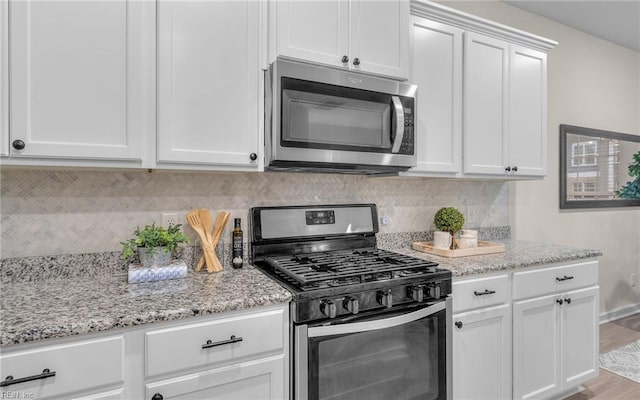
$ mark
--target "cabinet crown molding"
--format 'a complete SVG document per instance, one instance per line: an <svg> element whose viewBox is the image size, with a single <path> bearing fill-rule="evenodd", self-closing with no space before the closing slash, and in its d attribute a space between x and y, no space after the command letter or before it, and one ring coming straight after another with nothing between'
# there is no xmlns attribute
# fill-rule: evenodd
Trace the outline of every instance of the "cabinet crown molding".
<svg viewBox="0 0 640 400"><path fill-rule="evenodd" d="M465 30L479 33L522 45L534 49L545 52L545 53L557 46L559 42L539 36L476 16L448 7L428 1L422 0L411 0L410 8L411 14L449 25L458 27Z"/></svg>

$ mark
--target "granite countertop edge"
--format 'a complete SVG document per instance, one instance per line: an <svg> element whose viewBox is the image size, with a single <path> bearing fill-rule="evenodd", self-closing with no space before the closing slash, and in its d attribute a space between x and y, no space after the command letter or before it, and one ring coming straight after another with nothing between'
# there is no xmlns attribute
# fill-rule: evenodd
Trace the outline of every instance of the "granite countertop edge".
<svg viewBox="0 0 640 400"><path fill-rule="evenodd" d="M126 282L126 276L114 276L86 278L58 279L10 284L3 284L2 306L0 310L0 345L3 349L20 344L108 331L124 328L170 321L185 320L200 316L291 302L292 294L253 266L249 265L240 270L226 269L218 274L205 274L190 272L188 278L131 285ZM446 258L416 251L408 247L386 249L436 262L442 267L451 270L454 278L598 257L603 254L599 250L574 248L540 243L503 240L507 252L460 258Z"/></svg>

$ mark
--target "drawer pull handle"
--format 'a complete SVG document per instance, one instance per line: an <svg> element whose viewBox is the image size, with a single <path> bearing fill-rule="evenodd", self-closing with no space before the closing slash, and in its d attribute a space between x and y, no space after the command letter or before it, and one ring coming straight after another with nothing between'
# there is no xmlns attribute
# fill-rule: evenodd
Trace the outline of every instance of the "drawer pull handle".
<svg viewBox="0 0 640 400"><path fill-rule="evenodd" d="M15 384L17 384L37 380L43 379L57 375L55 371L52 372L47 368L42 371L41 374L20 378L15 379L12 375L7 376L4 381L0 382L0 387L3 387Z"/></svg>
<svg viewBox="0 0 640 400"><path fill-rule="evenodd" d="M223 345L230 344L243 341L243 337L237 337L233 334L230 338L230 339L217 342L212 342L214 341L208 339L206 343L202 345L202 349L206 349L209 348Z"/></svg>
<svg viewBox="0 0 640 400"><path fill-rule="evenodd" d="M480 296L494 294L497 292L495 291L486 289L482 292L474 291L474 295L476 296Z"/></svg>
<svg viewBox="0 0 640 400"><path fill-rule="evenodd" d="M560 278L558 277L556 277L556 279L559 283L560 282L573 279L575 278L572 276L568 276L566 275Z"/></svg>

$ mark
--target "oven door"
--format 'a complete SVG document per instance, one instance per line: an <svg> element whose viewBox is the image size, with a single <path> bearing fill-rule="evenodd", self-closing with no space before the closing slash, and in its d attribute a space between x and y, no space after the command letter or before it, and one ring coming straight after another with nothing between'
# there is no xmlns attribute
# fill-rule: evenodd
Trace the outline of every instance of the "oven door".
<svg viewBox="0 0 640 400"><path fill-rule="evenodd" d="M316 326L297 326L295 333L295 364L294 391L296 400L321 400L325 399L340 400L427 400L451 398L451 298L420 308L402 312L393 312L334 325Z"/></svg>

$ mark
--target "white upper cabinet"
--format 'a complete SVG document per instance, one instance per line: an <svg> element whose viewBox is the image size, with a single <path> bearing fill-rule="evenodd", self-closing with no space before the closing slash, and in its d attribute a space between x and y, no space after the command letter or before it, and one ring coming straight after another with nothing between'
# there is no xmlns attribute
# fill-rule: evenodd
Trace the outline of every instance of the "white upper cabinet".
<svg viewBox="0 0 640 400"><path fill-rule="evenodd" d="M161 0L158 4L158 94L157 160L160 167L182 167L205 169L257 170L261 156L258 150L262 133L259 111L262 100L260 93L261 72L259 64L260 40L260 2L250 0L193 2Z"/></svg>
<svg viewBox="0 0 640 400"><path fill-rule="evenodd" d="M409 79L411 83L418 85L416 129L418 165L410 170L410 174L426 175L455 175L461 172L462 126L462 47L463 30L419 17L412 16L410 36L410 69Z"/></svg>
<svg viewBox="0 0 640 400"><path fill-rule="evenodd" d="M153 4L137 1L114 0L101 2L59 1L12 1L10 5L9 28L10 52L10 95L11 111L10 154L12 159L118 160L133 161L132 165L142 165L144 136L153 130L153 63L149 61L154 42ZM3 132L6 123L3 105ZM6 11L6 1L1 7Z"/></svg>
<svg viewBox="0 0 640 400"><path fill-rule="evenodd" d="M411 3L412 22L411 29L410 81L418 85L417 147L418 151L418 166L409 171L408 175L418 175L480 177L497 177L510 179L543 177L546 173L547 133L546 107L547 101L547 74L546 53L555 46L556 42L434 3L416 0Z"/></svg>
<svg viewBox="0 0 640 400"><path fill-rule="evenodd" d="M464 173L504 174L507 163L506 140L507 85L508 71L508 42L470 33L465 33L464 74L464 115L463 119L464 133Z"/></svg>
<svg viewBox="0 0 640 400"><path fill-rule="evenodd" d="M278 56L285 56L335 66L397 78L406 79L408 74L409 18L409 2L405 0L384 0L380 1L360 0L301 1L296 0L273 0L270 4L276 10L272 12L271 25L272 40L276 48L271 48L270 58L271 62Z"/></svg>
<svg viewBox="0 0 640 400"><path fill-rule="evenodd" d="M515 174L533 176L546 176L547 132L546 106L547 102L547 73L546 54L542 52L515 45L510 45L509 62L509 88L508 135L508 165L512 170L516 169Z"/></svg>
<svg viewBox="0 0 640 400"><path fill-rule="evenodd" d="M9 103L8 92L9 84L8 80L9 76L8 71L8 35L9 31L8 14L8 0L0 0L0 156L7 156L9 153Z"/></svg>

